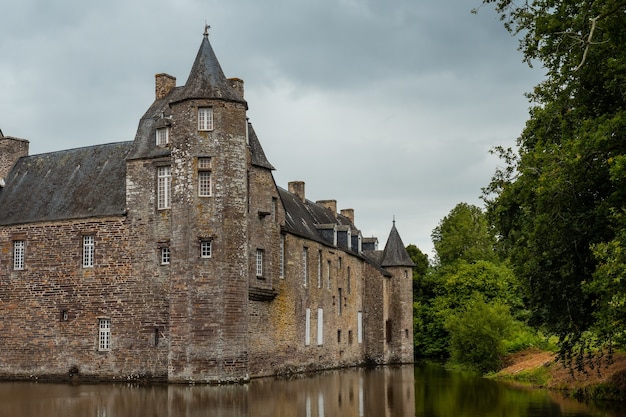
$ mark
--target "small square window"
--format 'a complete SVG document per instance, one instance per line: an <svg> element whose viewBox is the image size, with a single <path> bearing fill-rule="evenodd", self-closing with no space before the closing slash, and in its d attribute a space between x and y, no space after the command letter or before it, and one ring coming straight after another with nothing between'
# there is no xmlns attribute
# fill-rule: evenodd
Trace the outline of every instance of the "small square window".
<svg viewBox="0 0 626 417"><path fill-rule="evenodd" d="M209 131L213 130L213 109L210 107L202 107L198 109L198 131Z"/></svg>
<svg viewBox="0 0 626 417"><path fill-rule="evenodd" d="M156 131L156 145L159 146L165 146L169 144L169 138L170 128L168 127L164 127L162 128L158 128Z"/></svg>
<svg viewBox="0 0 626 417"><path fill-rule="evenodd" d="M211 258L212 256L212 240L201 240L201 244L200 251L201 258Z"/></svg>
<svg viewBox="0 0 626 417"><path fill-rule="evenodd" d="M170 263L170 248L168 247L162 247L160 253L161 261L161 265L169 265Z"/></svg>

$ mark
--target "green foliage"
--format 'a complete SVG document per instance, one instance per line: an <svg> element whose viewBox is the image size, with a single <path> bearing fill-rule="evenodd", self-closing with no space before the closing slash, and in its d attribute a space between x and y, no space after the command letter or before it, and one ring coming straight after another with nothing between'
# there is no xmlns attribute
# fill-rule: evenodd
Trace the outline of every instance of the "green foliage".
<svg viewBox="0 0 626 417"><path fill-rule="evenodd" d="M502 358L506 352L504 341L512 335L516 322L510 314L507 306L499 302L488 304L482 300L476 300L466 304L463 308L448 317L445 323L445 327L450 333L450 349L452 361L482 373L498 370L502 364Z"/></svg>
<svg viewBox="0 0 626 417"><path fill-rule="evenodd" d="M532 343L530 334L535 334L518 321L528 318L524 305L522 291L518 281L506 263L499 261L495 251L495 239L484 214L479 208L465 204L459 204L440 223L434 233L439 264L415 280L414 327L416 353L421 356L438 357L452 357L457 362L467 367L482 371L488 368L481 358L492 358L491 364L496 364L503 351ZM506 306L506 328L485 337L485 327L476 327L479 323L495 329L501 318L493 315L494 311L499 311ZM464 350L469 356L461 356L460 347L472 344L472 350ZM472 314L485 316L477 320ZM466 322L466 317L472 317L474 321ZM517 337L504 337L506 333Z"/></svg>
<svg viewBox="0 0 626 417"><path fill-rule="evenodd" d="M480 208L466 203L459 203L439 224L433 231L431 236L436 253L437 264L444 265L463 260L469 262L480 260L495 260L494 246L496 242L495 237L487 221L486 217Z"/></svg>
<svg viewBox="0 0 626 417"><path fill-rule="evenodd" d="M413 271L414 275L421 276L425 274L428 269L429 265L428 255L423 253L417 246L413 244L409 244L406 249L411 259L415 264Z"/></svg>
<svg viewBox="0 0 626 417"><path fill-rule="evenodd" d="M625 291L623 281L626 259L622 254L626 226L621 213L626 204L626 29L625 21L626 3L622 0L539 0L517 3L510 0L483 0L484 4L494 4L508 29L521 37L520 49L528 63L539 63L546 69L546 79L528 95L534 104L528 122L518 141L518 150L496 148L506 166L497 170L489 186L484 189L489 214L501 237L500 243L509 255L516 274L523 282L533 315L533 323L544 326L559 337L562 358L579 360L597 343L622 342L626 328L624 309Z"/></svg>
<svg viewBox="0 0 626 417"><path fill-rule="evenodd" d="M530 385L534 387L545 387L550 380L550 376L549 367L543 366L538 368L529 370L525 370L511 375L506 376L502 376L501 379L514 381L520 383Z"/></svg>

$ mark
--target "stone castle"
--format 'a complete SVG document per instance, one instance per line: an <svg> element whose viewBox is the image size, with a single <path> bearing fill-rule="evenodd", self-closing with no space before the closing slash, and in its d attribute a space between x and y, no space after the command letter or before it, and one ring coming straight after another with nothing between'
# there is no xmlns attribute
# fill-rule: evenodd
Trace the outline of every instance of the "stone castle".
<svg viewBox="0 0 626 417"><path fill-rule="evenodd" d="M0 134L0 379L144 380L207 383L240 382L254 377L372 363L412 362L413 356L412 294L412 262L393 223L384 250L378 250L376 238L364 238L354 223L353 209L337 211L336 200L311 201L306 198L304 182L291 182L286 190L275 185L271 166L248 119L242 79L226 78L205 33L185 86L177 86L175 78L167 74L156 74L156 99L141 119L134 140L28 156L29 141Z"/></svg>

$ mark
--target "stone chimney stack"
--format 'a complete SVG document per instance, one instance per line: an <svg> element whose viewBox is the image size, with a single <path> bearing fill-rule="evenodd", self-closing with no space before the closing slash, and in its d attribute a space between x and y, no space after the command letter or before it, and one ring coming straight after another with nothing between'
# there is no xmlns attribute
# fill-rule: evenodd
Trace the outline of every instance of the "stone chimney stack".
<svg viewBox="0 0 626 417"><path fill-rule="evenodd" d="M238 78L229 78L228 80L230 84L235 90L242 99L244 98L244 82L242 79Z"/></svg>
<svg viewBox="0 0 626 417"><path fill-rule="evenodd" d="M288 183L288 191L293 194L294 194L299 197L303 204L304 203L306 202L305 193L305 183L302 181L294 181Z"/></svg>
<svg viewBox="0 0 626 417"><path fill-rule="evenodd" d="M165 73L155 74L155 90L156 100L164 98L172 89L176 87L176 78L168 74Z"/></svg>
<svg viewBox="0 0 626 417"><path fill-rule="evenodd" d="M342 209L340 214L348 218L353 225L354 223L354 209Z"/></svg>
<svg viewBox="0 0 626 417"><path fill-rule="evenodd" d="M337 201L335 200L317 200L316 203L330 210L335 217L336 217L337 209Z"/></svg>
<svg viewBox="0 0 626 417"><path fill-rule="evenodd" d="M0 181L6 178L14 165L20 157L28 156L29 150L29 141L22 139L11 137L6 137L0 133Z"/></svg>

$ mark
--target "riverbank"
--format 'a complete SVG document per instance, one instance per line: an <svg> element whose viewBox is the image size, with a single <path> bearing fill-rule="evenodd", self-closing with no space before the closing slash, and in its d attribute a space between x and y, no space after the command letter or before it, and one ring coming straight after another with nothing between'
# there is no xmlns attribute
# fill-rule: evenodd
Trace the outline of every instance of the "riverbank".
<svg viewBox="0 0 626 417"><path fill-rule="evenodd" d="M505 368L495 374L494 378L508 381L512 381L536 387L565 391L570 395L580 399L589 399L626 401L626 353L618 352L613 355L612 361L608 362L604 360L600 365L582 372L570 369L557 361L554 353L542 351L535 349L531 349L508 356L505 361Z"/></svg>

